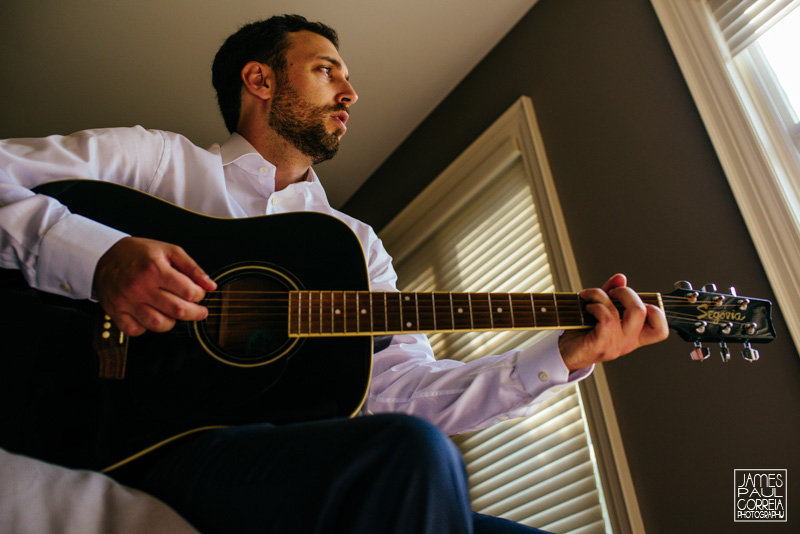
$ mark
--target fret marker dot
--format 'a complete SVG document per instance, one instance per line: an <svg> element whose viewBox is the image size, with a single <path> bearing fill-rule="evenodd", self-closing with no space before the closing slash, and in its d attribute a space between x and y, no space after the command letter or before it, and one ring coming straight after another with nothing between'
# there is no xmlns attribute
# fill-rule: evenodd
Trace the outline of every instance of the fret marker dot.
<svg viewBox="0 0 800 534"><path fill-rule="evenodd" d="M543 313L546 313L547 312L547 308L546 307L542 307L540 311Z"/></svg>
<svg viewBox="0 0 800 534"><path fill-rule="evenodd" d="M337 315L341 314L341 310L339 309L335 309L335 312L333 312Z"/></svg>
<svg viewBox="0 0 800 534"><path fill-rule="evenodd" d="M503 312L503 308L499 308L501 307L497 308L497 313L501 313Z"/></svg>
<svg viewBox="0 0 800 534"><path fill-rule="evenodd" d="M410 301L410 296L405 296L404 299L406 301Z"/></svg>
<svg viewBox="0 0 800 534"><path fill-rule="evenodd" d="M407 328L411 328L412 327L412 323L411 322L407 322L406 325Z"/></svg>
<svg viewBox="0 0 800 534"><path fill-rule="evenodd" d="M457 311L459 314L463 313L463 308L458 308Z"/></svg>
<svg viewBox="0 0 800 534"><path fill-rule="evenodd" d="M366 309L361 309L361 313L362 315L366 315L367 311Z"/></svg>

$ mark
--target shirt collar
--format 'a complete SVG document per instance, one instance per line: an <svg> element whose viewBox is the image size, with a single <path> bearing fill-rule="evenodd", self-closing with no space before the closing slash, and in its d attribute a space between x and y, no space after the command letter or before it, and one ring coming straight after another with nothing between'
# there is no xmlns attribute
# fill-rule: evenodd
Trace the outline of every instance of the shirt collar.
<svg viewBox="0 0 800 534"><path fill-rule="evenodd" d="M260 155L248 141L238 133L234 132L220 147L220 152L223 165L227 165L235 162L245 156L251 154Z"/></svg>
<svg viewBox="0 0 800 534"><path fill-rule="evenodd" d="M234 132L220 147L220 153L223 167L236 162L246 157L254 157L258 158L258 165L262 166L266 164L274 169L274 165L265 159L261 155L245 138L238 133ZM319 183L319 180L313 168L309 168L305 182Z"/></svg>

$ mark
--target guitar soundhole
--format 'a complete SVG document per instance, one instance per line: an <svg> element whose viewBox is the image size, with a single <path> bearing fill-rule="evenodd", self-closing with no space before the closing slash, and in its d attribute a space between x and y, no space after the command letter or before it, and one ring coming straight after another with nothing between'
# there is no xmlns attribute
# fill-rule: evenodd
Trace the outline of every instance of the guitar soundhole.
<svg viewBox="0 0 800 534"><path fill-rule="evenodd" d="M208 294L204 302L209 310L209 317L199 324L198 332L202 345L216 358L230 364L240 366L253 366L267 364L289 353L298 340L288 337L288 292L296 287L295 283L286 275L269 266L249 265L231 269L216 277L217 290Z"/></svg>

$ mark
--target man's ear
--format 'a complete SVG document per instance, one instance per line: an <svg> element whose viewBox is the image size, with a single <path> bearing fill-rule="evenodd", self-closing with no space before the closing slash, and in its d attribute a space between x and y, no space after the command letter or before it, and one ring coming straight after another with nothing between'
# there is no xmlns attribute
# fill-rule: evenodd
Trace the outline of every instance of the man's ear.
<svg viewBox="0 0 800 534"><path fill-rule="evenodd" d="M275 89L275 77L273 69L266 64L255 61L249 61L243 68L241 72L244 88L247 92L260 99L267 100L271 98Z"/></svg>

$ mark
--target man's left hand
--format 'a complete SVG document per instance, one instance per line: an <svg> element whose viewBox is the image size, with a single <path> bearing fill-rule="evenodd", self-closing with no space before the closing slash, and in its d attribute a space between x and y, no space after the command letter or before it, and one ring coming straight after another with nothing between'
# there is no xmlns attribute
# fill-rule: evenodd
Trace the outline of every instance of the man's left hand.
<svg viewBox="0 0 800 534"><path fill-rule="evenodd" d="M602 288L586 289L579 294L581 298L590 302L585 309L597 319L597 325L589 331L567 331L559 338L559 349L566 366L572 372L596 363L615 359L640 347L664 340L668 335L668 325L663 311L656 306L643 303L641 299L627 284L626 276L618 274L608 280ZM618 301L624 309L621 317L613 300Z"/></svg>

